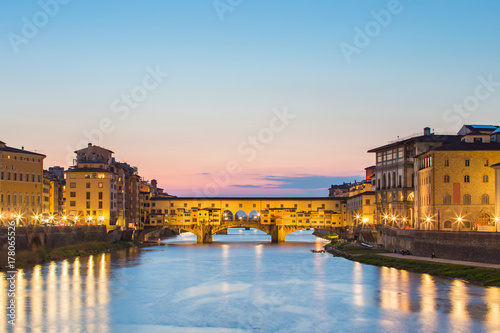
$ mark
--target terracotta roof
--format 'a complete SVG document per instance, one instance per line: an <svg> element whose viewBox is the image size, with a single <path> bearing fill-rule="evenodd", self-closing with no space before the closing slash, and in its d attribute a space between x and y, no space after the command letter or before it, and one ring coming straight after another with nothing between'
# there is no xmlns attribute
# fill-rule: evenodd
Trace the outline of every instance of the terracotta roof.
<svg viewBox="0 0 500 333"><path fill-rule="evenodd" d="M481 151L500 151L500 143L493 142L487 143L474 143L458 142L460 143L455 143L433 148L432 150L437 151L476 151L474 150Z"/></svg>
<svg viewBox="0 0 500 333"><path fill-rule="evenodd" d="M26 150L18 149L6 146L4 147L0 147L0 151L23 154L33 155L43 157L44 157L45 159L46 155L28 151Z"/></svg>
<svg viewBox="0 0 500 333"><path fill-rule="evenodd" d="M405 144L416 142L438 142L449 143L454 142L460 140L460 136L456 135L440 135L433 134L429 135L424 135L411 138L395 142L382 146L371 149L367 152L371 153Z"/></svg>

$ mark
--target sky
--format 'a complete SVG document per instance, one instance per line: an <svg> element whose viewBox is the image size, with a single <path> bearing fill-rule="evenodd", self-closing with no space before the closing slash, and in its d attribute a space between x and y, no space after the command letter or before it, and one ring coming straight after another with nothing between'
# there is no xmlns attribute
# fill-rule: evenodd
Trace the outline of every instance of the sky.
<svg viewBox="0 0 500 333"><path fill-rule="evenodd" d="M331 184L363 179L364 168L374 164L375 158L367 150L419 132L427 126L440 133L456 133L463 124L499 124L500 82L500 2L483 0L469 1L402 0L398 1L297 0L277 1L253 0L80 1L74 0L0 1L0 92L0 139L9 145L47 154L44 167L72 165L73 152L90 142L114 150L116 159L138 167L140 175L147 180L156 179L168 193L180 196L210 195L327 196Z"/></svg>

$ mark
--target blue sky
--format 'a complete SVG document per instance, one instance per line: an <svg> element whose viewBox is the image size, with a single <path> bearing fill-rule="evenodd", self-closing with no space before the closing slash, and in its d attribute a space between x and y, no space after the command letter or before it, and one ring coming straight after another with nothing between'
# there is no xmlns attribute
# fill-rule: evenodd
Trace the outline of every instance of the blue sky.
<svg viewBox="0 0 500 333"><path fill-rule="evenodd" d="M481 77L500 82L500 3L491 1L380 1L292 1L272 2L260 0L219 1L226 9L221 18L212 1L69 1L54 8L55 1L2 1L0 15L0 45L1 132L0 139L15 147L21 146L48 154L45 165L70 165L73 150L90 141L114 150L117 158L137 166L146 179L156 178L168 192L180 195L193 195L212 181L209 175L224 172L229 161L237 161L241 169L216 191L222 195L326 194L332 177L349 180L360 177L374 159L367 150L391 140L418 132L426 125L443 132L457 132L461 123L499 123L500 87L496 87L472 111L459 114L452 107L475 93ZM274 132L251 161L239 150L252 136L256 137L269 127L277 111L285 109L296 117L280 131ZM142 85L149 72L158 68L168 75L126 114L112 107L113 103ZM340 45L354 45L358 29L365 33L367 27L378 28L367 43L347 60ZM389 8L398 8L382 25L373 16L389 12ZM98 128L103 119L112 121L112 128L105 133ZM26 23L35 25L36 33L26 36ZM266 176L278 178L273 187L266 186ZM45 14L40 3L48 4L53 16ZM303 177L310 177L310 188L304 188Z"/></svg>

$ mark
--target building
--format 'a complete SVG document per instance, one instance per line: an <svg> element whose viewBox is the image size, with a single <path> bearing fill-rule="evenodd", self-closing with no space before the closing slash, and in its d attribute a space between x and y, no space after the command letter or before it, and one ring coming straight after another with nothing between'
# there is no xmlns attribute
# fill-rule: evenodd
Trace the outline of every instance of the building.
<svg viewBox="0 0 500 333"><path fill-rule="evenodd" d="M65 198L64 193L65 189L64 168L60 167L52 167L47 170L44 170L44 214L45 218L49 217L49 220L55 221L60 221L65 214Z"/></svg>
<svg viewBox="0 0 500 333"><path fill-rule="evenodd" d="M444 230L460 230L495 231L495 208L495 170L490 166L500 160L500 142L493 142L492 138L497 126L483 126L478 129L476 125L466 125L458 132L463 134L460 142L435 147L426 152L419 154L416 158L417 173L415 190L416 228L421 229Z"/></svg>
<svg viewBox="0 0 500 333"><path fill-rule="evenodd" d="M39 223L39 217L43 210L43 204L42 200L44 187L43 176L43 162L46 156L38 153L25 150L24 147L20 149L7 146L4 142L0 141L0 221L5 224L8 221L16 220L22 224L32 224Z"/></svg>
<svg viewBox="0 0 500 333"><path fill-rule="evenodd" d="M352 184L348 190L349 197L346 200L347 220L346 225L352 227L362 225L373 225L376 221L376 213L375 192L371 189L374 187L375 175L375 166L372 166L365 169L366 173L366 177L363 181Z"/></svg>
<svg viewBox="0 0 500 333"><path fill-rule="evenodd" d="M495 163L497 164L492 165L492 167L495 171L495 215L494 219L495 227L495 231L498 231L499 227L500 219L500 163Z"/></svg>
<svg viewBox="0 0 500 333"><path fill-rule="evenodd" d="M137 173L137 168L132 167L125 163L116 162L112 151L89 143L88 147L75 151L76 155L75 165L66 170L66 210L67 218L75 223L106 224L110 229L119 228L125 229L134 228L140 221L140 202L139 177Z"/></svg>
<svg viewBox="0 0 500 333"><path fill-rule="evenodd" d="M460 141L460 136L456 135L439 135L431 132L431 128L425 127L423 134L416 134L404 139L399 139L386 145L369 150L368 152L376 154L375 181L374 179L376 209L375 224L389 224L396 227L413 227L415 222L414 203L414 182L415 178L414 157L433 148L446 144Z"/></svg>

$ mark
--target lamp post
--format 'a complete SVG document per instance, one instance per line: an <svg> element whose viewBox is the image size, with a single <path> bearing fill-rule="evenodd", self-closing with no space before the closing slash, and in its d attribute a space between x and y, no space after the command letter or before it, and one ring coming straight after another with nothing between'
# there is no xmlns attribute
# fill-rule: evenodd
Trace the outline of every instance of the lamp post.
<svg viewBox="0 0 500 333"><path fill-rule="evenodd" d="M461 229L461 225L463 220L462 217L458 217L457 219L458 225L458 231L462 230Z"/></svg>
<svg viewBox="0 0 500 333"><path fill-rule="evenodd" d="M426 219L427 224L429 229L427 230L430 230L430 227L431 219L432 218L428 217Z"/></svg>
<svg viewBox="0 0 500 333"><path fill-rule="evenodd" d="M499 217L495 217L494 219L495 223L495 232L498 232L498 230L497 226L499 221Z"/></svg>

